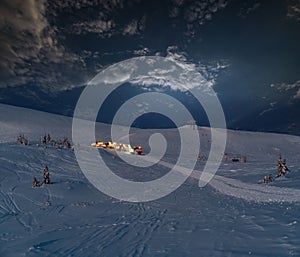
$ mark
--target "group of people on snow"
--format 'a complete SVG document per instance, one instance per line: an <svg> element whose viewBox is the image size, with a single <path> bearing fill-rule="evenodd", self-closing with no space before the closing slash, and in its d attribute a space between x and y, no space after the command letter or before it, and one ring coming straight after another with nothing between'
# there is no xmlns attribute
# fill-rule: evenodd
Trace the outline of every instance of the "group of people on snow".
<svg viewBox="0 0 300 257"><path fill-rule="evenodd" d="M278 165L276 178L281 177L286 175L286 174L289 170L286 164L286 160L284 158L283 160L280 154L278 161ZM273 179L272 174L268 174L270 175L265 176L263 180L263 183L269 183L275 180Z"/></svg>
<svg viewBox="0 0 300 257"><path fill-rule="evenodd" d="M277 176L275 177L278 177L285 176L285 175L289 170L286 164L286 160L284 159L282 159L281 155L279 156L278 165Z"/></svg>
<svg viewBox="0 0 300 257"><path fill-rule="evenodd" d="M46 146L48 142L49 143L51 142L53 147L54 146L56 149L60 149L64 147L65 148L71 148L71 143L68 138L65 137L63 140L57 140L59 141L52 140L51 136L49 135L51 134L46 134L42 137L41 141L44 146Z"/></svg>
<svg viewBox="0 0 300 257"><path fill-rule="evenodd" d="M273 179L272 174L268 174L270 175L265 176L263 180L263 183L269 183L273 181Z"/></svg>
<svg viewBox="0 0 300 257"><path fill-rule="evenodd" d="M56 149L67 148L69 149L72 148L72 145L69 139L66 137L62 140L60 140L56 141L52 139L49 133L47 134L45 133L43 137L42 135L41 142L44 147L46 147L47 143L51 143ZM26 137L22 134L20 134L17 138L16 143L19 144L29 145L29 140L25 138Z"/></svg>
<svg viewBox="0 0 300 257"><path fill-rule="evenodd" d="M29 142L25 137L24 135L20 135L17 137L17 141L16 139L17 144L21 144L28 145L29 143Z"/></svg>
<svg viewBox="0 0 300 257"><path fill-rule="evenodd" d="M49 133L48 134L48 135L45 134L42 138L42 142L45 146L46 143L51 141L51 137Z"/></svg>
<svg viewBox="0 0 300 257"><path fill-rule="evenodd" d="M43 184L49 184L51 183L50 178L49 170L47 165L46 165L43 170L42 179L42 181L41 185L40 182L36 179L38 178L34 177L33 182L33 187L39 187Z"/></svg>

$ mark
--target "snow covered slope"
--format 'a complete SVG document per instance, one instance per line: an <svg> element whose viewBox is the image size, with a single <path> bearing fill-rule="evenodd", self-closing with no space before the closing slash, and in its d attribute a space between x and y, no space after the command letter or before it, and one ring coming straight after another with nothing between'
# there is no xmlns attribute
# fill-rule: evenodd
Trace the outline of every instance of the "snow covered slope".
<svg viewBox="0 0 300 257"><path fill-rule="evenodd" d="M58 150L50 146L46 148L40 146L40 137L46 133L50 133L54 139L66 137L71 138L71 118L0 104L0 256L187 256L300 256L300 229L299 225L300 201L300 138L295 136L237 131L228 131L228 141L226 152L230 158L247 155L247 163L223 162L214 179L205 188L199 188L197 179L204 165L202 161L198 162L192 175L179 189L162 199L145 203L133 203L118 201L96 190L85 177L79 168L73 151L66 149ZM152 179L160 176L169 170L163 165L147 168L147 172L124 165L122 161L107 153L102 153L107 164L115 170L116 174L139 181ZM276 166L279 153L285 158L291 171L286 178L279 179L270 185L258 184L259 180L265 175L276 172ZM48 165L53 184L32 189L31 183L34 176L40 179L44 165ZM201 140L200 155L207 156L210 144L209 128L198 127ZM150 134L161 131L132 129L132 139L139 143L146 144ZM168 153L164 158L165 163L173 163L178 153L178 146L172 144L168 149ZM109 139L109 125L97 124L97 133L100 139ZM29 146L15 144L16 137L21 133L31 141ZM177 138L178 134L174 128L163 132L167 139Z"/></svg>

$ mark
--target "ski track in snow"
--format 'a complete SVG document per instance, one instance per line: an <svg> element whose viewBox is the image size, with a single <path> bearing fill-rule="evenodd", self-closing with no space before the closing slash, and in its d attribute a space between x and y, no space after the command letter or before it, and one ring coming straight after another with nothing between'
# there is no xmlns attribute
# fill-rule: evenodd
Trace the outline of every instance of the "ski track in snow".
<svg viewBox="0 0 300 257"><path fill-rule="evenodd" d="M234 197L243 199L248 201L263 202L300 202L300 189L295 189L278 187L270 185L262 184L251 184L242 182L236 179L228 178L223 176L215 175L212 180L208 184L221 193ZM190 176L198 180L202 171L194 170ZM168 168L170 168L174 165L160 160L159 164ZM176 171L181 172L180 166ZM184 170L184 168L181 169Z"/></svg>

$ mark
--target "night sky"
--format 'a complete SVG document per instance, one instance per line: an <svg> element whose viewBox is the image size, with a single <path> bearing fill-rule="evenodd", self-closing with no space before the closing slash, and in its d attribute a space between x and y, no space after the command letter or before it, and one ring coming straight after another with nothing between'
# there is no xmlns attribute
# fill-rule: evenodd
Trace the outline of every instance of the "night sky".
<svg viewBox="0 0 300 257"><path fill-rule="evenodd" d="M132 1L118 0L83 0L79 1L63 0L1 0L0 5L0 102L71 116L79 96L85 86L96 74L110 65L129 58L146 55L171 56L188 67L200 72L216 91L225 112L228 128L236 129L281 132L295 134L300 134L300 0L257 1L220 0L200 1L176 0L164 1L160 0L148 1L136 0ZM183 90L171 87L163 89L180 99L184 98ZM208 125L200 118L196 118L199 125ZM128 89L134 91L133 86L128 85ZM151 127L149 123L140 126ZM190 99L181 100L187 103Z"/></svg>

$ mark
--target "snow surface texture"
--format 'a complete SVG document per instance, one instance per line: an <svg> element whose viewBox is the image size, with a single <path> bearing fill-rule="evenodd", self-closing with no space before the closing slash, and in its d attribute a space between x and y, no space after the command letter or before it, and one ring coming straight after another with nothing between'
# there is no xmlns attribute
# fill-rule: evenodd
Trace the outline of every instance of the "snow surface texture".
<svg viewBox="0 0 300 257"><path fill-rule="evenodd" d="M194 171L189 179L178 189L166 197L148 203L132 203L116 200L98 191L85 177L78 166L74 153L68 149L57 150L49 145L46 149L40 145L40 137L49 132L54 139L71 138L71 118L5 105L0 104L0 218L0 256L239 256L300 256L300 230L299 226L300 200L299 168L300 138L296 136L236 131L228 131L228 140L226 152L230 158L246 155L247 163L223 162L217 174L207 187L198 188L198 178L206 162L198 161ZM119 176L138 181L150 180L165 174L176 160L178 145L168 144L167 152L160 164L146 169L135 169L123 163L120 159L105 152L100 152L106 162ZM280 152L286 160L291 171L287 176L267 185L258 182L266 175L271 173L276 174L277 160ZM53 184L32 189L32 180L34 176L40 180L44 165L48 165ZM150 135L162 131L132 129L132 140L143 145L147 151L147 141ZM198 127L201 142L200 155L208 156L210 144L209 128ZM96 134L99 139L109 140L110 125L97 124ZM19 134L24 134L30 141L30 146L18 145L14 142ZM176 138L177 134L175 129L163 130L166 139Z"/></svg>

